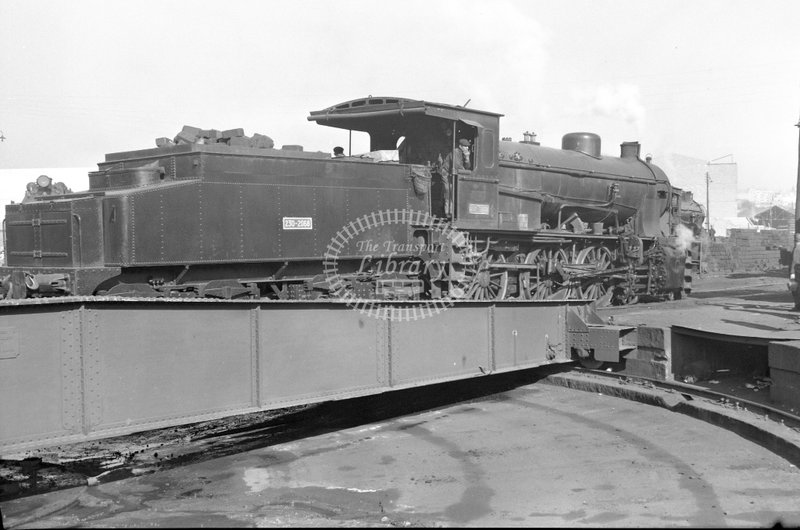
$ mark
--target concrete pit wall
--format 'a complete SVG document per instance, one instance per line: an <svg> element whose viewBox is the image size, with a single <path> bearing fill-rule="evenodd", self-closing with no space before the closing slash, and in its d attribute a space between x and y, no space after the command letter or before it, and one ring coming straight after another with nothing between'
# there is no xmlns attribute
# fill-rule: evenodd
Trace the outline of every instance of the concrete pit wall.
<svg viewBox="0 0 800 530"><path fill-rule="evenodd" d="M671 340L671 334L669 328L646 326L638 326L636 330L636 348L621 356L621 362L616 371L632 377L645 377L650 379L666 381L672 379Z"/></svg>
<svg viewBox="0 0 800 530"><path fill-rule="evenodd" d="M768 347L769 370L772 381L770 388L770 399L788 405L796 410L800 410L800 341L786 341L784 342L771 342Z"/></svg>

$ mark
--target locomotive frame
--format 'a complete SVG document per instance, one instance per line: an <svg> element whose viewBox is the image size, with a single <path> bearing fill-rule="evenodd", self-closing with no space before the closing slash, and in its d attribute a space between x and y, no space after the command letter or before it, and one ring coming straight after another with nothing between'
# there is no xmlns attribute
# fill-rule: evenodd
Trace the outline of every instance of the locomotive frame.
<svg viewBox="0 0 800 530"><path fill-rule="evenodd" d="M564 137L561 150L541 146L528 134L522 143L500 138L499 114L451 105L402 98L372 97L351 100L310 114L307 119L322 125L370 134L370 152L397 151L397 162L380 162L370 157L331 158L327 153L302 151L297 145L277 149L199 142L165 145L156 148L108 154L89 177L89 191L41 196L6 208L5 227L7 266L0 270L6 298L70 295L302 299L337 298L343 293L326 275L321 262L330 242L355 221L378 212L420 212L441 224L415 222L380 225L379 235L403 248L440 248L436 253L370 251L349 240L337 255L337 270L346 290L364 298L385 300L455 298L478 300L596 299L601 303L630 304L642 296L659 299L682 295L686 254L674 235L681 218L681 194L659 167L640 159L638 142L623 142L620 157L601 156L599 135L575 132ZM471 170L456 171L444 162L462 137L472 144ZM409 261L436 262L437 275L386 273ZM466 235L468 253L441 239L442 222Z"/></svg>

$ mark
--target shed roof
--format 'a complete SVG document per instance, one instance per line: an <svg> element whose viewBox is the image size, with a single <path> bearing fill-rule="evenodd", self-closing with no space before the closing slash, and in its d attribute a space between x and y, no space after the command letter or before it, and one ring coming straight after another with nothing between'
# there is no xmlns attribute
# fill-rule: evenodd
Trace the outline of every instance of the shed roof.
<svg viewBox="0 0 800 530"><path fill-rule="evenodd" d="M754 216L755 218L760 219L785 220L784 219L790 220L794 220L794 213L787 210L778 206L772 206L772 207L762 211Z"/></svg>

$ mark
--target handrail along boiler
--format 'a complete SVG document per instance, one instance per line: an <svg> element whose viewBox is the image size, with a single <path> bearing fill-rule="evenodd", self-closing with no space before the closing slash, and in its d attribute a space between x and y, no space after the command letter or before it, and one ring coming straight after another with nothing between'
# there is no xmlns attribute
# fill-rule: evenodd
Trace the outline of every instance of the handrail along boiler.
<svg viewBox="0 0 800 530"><path fill-rule="evenodd" d="M327 246L341 228L374 212L405 210L429 214L467 235L472 251L466 256L445 245L439 253L424 256L364 248L352 241L345 244L336 264L347 288L363 298L400 299L460 298L482 300L597 299L604 303L626 304L644 296L662 300L683 293L686 253L675 233L681 221L681 193L655 164L641 160L638 142L622 143L620 157L602 156L600 136L582 132L564 135L561 149L541 146L529 132L520 143L500 138L500 114L452 105L400 98L368 96L309 113L308 119L321 125L370 134L370 153L397 153L387 163L370 156L331 158L328 153L303 151L301 146L254 146L217 135L198 141L162 142L156 148L108 154L90 175L88 191L37 196L6 206L5 229L6 266L0 269L4 298L73 295L91 295L309 299L340 296L323 272L323 259ZM441 243L435 230L414 223L388 225L381 230L402 249ZM445 161L463 137L472 145L470 169L455 171ZM411 272L376 266L378 260L424 259L438 264Z"/></svg>

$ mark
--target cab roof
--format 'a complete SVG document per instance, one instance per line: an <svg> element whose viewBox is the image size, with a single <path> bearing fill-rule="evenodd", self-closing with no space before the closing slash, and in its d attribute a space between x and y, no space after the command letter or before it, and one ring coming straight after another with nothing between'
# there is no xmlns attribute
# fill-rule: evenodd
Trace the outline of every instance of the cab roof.
<svg viewBox="0 0 800 530"><path fill-rule="evenodd" d="M318 111L312 111L307 119L323 125L350 130L368 131L374 128L375 118L383 118L387 121L402 121L409 117L416 116L427 116L451 120L459 120L467 123L474 122L483 126L496 126L501 114L471 109L461 106L395 97L371 97L350 100Z"/></svg>

